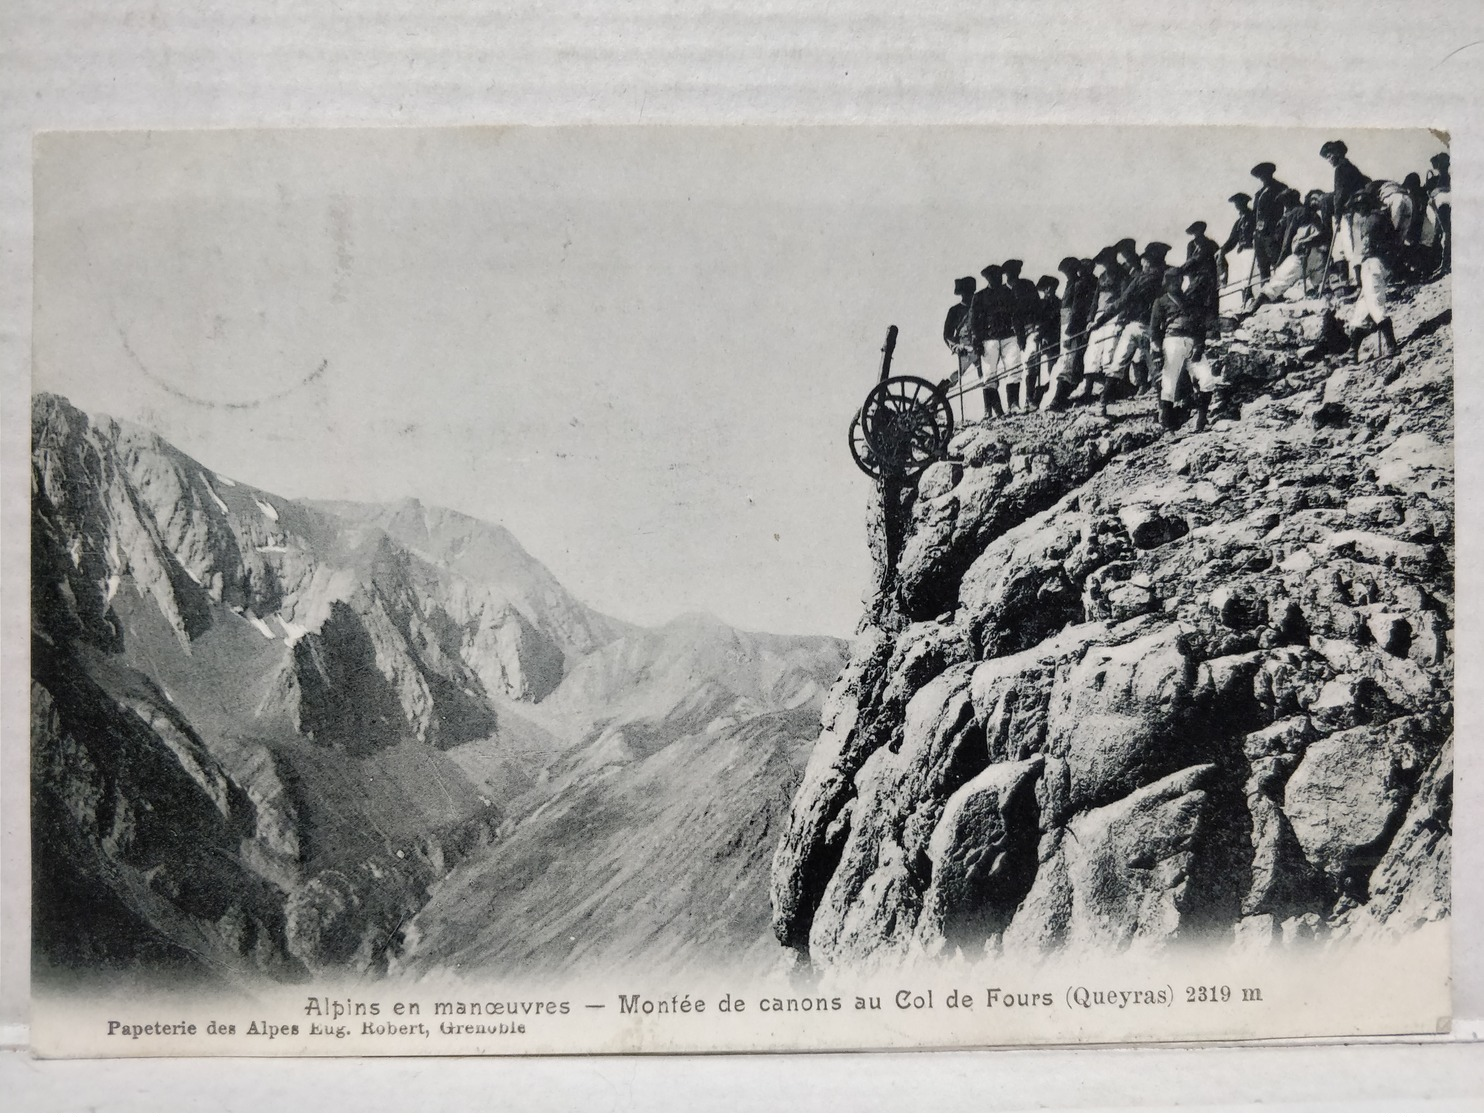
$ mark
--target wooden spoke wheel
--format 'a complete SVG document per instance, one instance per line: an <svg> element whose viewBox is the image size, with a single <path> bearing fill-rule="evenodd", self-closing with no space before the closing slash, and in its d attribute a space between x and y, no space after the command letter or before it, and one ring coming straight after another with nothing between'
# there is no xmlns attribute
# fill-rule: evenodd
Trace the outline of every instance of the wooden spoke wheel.
<svg viewBox="0 0 1484 1117"><path fill-rule="evenodd" d="M858 417L864 441L884 475L910 479L944 456L953 433L953 413L946 395L930 382L915 376L890 377L877 384L868 395Z"/></svg>
<svg viewBox="0 0 1484 1117"><path fill-rule="evenodd" d="M850 448L854 461L861 470L874 480L882 480L885 476L880 463L872 451L864 436L861 423L861 414L858 410L850 424L849 439Z"/></svg>

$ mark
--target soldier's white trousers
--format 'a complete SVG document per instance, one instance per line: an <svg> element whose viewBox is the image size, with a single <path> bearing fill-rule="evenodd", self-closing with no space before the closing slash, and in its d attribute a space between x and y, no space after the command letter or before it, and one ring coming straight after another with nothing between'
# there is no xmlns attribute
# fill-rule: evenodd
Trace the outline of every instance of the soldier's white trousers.
<svg viewBox="0 0 1484 1117"><path fill-rule="evenodd" d="M1191 360L1195 345L1195 338L1169 334L1163 341L1163 367L1161 377L1161 401L1174 403L1180 374L1184 371L1188 371L1198 391L1205 393L1213 391L1218 382L1209 360L1204 357L1198 360Z"/></svg>
<svg viewBox="0 0 1484 1117"><path fill-rule="evenodd" d="M982 344L982 374L986 383L996 385L1021 377L1024 371L1024 357L1017 338L1013 335L1002 339L987 339Z"/></svg>
<svg viewBox="0 0 1484 1117"><path fill-rule="evenodd" d="M1368 319L1377 324L1389 316L1389 276L1385 265L1378 257L1366 257L1359 265L1359 292L1355 302L1351 322L1352 328L1362 326Z"/></svg>

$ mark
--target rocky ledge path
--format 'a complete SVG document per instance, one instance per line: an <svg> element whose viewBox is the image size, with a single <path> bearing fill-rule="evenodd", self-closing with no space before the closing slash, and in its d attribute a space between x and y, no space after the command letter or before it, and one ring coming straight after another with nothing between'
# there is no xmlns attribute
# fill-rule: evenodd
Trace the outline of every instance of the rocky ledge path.
<svg viewBox="0 0 1484 1117"><path fill-rule="evenodd" d="M1151 948L1200 938L1270 945L1402 932L1448 915L1452 761L1454 514L1452 334L1446 282L1413 290L1395 311L1399 355L1307 363L1299 355L1320 334L1323 306L1316 301L1266 306L1224 339L1232 408L1205 432L1160 433L1152 395L1115 405L1109 421L1086 412L1020 415L962 430L943 461L869 525L879 580L849 662L825 705L821 730L772 865L773 929L782 943L821 966L939 955Z"/></svg>

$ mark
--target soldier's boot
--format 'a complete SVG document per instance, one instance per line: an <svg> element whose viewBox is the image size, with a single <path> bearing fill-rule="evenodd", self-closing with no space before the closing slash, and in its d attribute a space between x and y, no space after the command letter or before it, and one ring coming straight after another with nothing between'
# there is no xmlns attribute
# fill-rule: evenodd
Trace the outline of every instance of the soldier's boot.
<svg viewBox="0 0 1484 1117"><path fill-rule="evenodd" d="M1173 432L1177 427L1174 415L1174 404L1169 401L1161 400L1159 404L1159 425L1164 432Z"/></svg>
<svg viewBox="0 0 1484 1117"><path fill-rule="evenodd" d="M986 417L1001 417L1004 413L1001 407L998 393L996 389L989 387L984 387L983 395Z"/></svg>
<svg viewBox="0 0 1484 1117"><path fill-rule="evenodd" d="M1240 316L1245 317L1253 313L1270 301L1268 297L1265 293L1260 291L1252 302L1241 311Z"/></svg>
<svg viewBox="0 0 1484 1117"><path fill-rule="evenodd" d="M1360 354L1364 342L1374 328L1369 322L1352 328L1349 334L1350 355L1357 362L1361 361Z"/></svg>
<svg viewBox="0 0 1484 1117"><path fill-rule="evenodd" d="M1037 393L1038 385L1035 377L1028 375L1022 382L1020 411L1025 412L1031 412L1036 410L1038 399Z"/></svg>
<svg viewBox="0 0 1484 1117"><path fill-rule="evenodd" d="M1062 389L1062 380L1053 377L1038 404L1038 411L1047 412L1054 410Z"/></svg>
<svg viewBox="0 0 1484 1117"><path fill-rule="evenodd" d="M1067 405L1066 397L1070 394L1066 381L1059 378L1053 378L1048 389L1040 403L1039 410L1043 412L1054 412L1064 410Z"/></svg>
<svg viewBox="0 0 1484 1117"><path fill-rule="evenodd" d="M1193 429L1197 433L1205 430L1207 426L1208 412L1212 399L1212 393L1206 392L1197 392L1196 411Z"/></svg>
<svg viewBox="0 0 1484 1117"><path fill-rule="evenodd" d="M1387 317L1378 324L1380 356L1385 357L1392 357L1398 348L1391 318Z"/></svg>
<svg viewBox="0 0 1484 1117"><path fill-rule="evenodd" d="M1004 404L1005 413L1013 413L1019 410L1020 385L1018 383L1006 382L1003 387L1005 395Z"/></svg>
<svg viewBox="0 0 1484 1117"><path fill-rule="evenodd" d="M1087 400L1096 406L1098 414L1104 417L1108 416L1107 378L1097 373L1086 377L1087 389Z"/></svg>

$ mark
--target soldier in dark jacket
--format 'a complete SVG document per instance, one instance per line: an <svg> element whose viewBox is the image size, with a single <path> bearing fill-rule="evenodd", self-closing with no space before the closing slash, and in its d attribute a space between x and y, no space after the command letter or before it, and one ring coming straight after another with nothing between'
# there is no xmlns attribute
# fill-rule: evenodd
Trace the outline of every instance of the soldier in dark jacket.
<svg viewBox="0 0 1484 1117"><path fill-rule="evenodd" d="M1010 372L1019 374L1019 380L1012 378L1002 381L1006 410L1030 410L1030 404L1023 396L1028 357L1029 335L1040 301L1036 284L1022 276L1023 260L1009 259L1001 265L1006 285L1014 292L1015 306L1015 332L1022 355L1018 371L1012 364Z"/></svg>
<svg viewBox="0 0 1484 1117"><path fill-rule="evenodd" d="M1273 266L1280 260L1279 250L1280 228L1284 210L1283 199L1290 188L1275 177L1276 166L1270 162L1262 162L1253 167L1250 173L1262 183L1253 199L1252 208L1255 220L1254 241L1257 271L1264 282L1269 279Z"/></svg>
<svg viewBox="0 0 1484 1117"><path fill-rule="evenodd" d="M1067 256L1057 266L1066 278L1060 303L1060 351L1050 388L1041 401L1040 408L1044 411L1061 410L1082 379L1084 358L1088 343L1088 329L1098 296L1098 286L1091 261Z"/></svg>
<svg viewBox="0 0 1484 1117"><path fill-rule="evenodd" d="M1333 140L1321 145L1320 154L1334 169L1334 181L1331 202L1335 223L1330 235L1334 246L1332 259L1345 262L1346 278L1353 283L1358 283L1357 270L1360 262L1355 241L1354 215L1350 203L1353 196L1371 181L1348 158L1348 149L1343 140Z"/></svg>
<svg viewBox="0 0 1484 1117"><path fill-rule="evenodd" d="M1219 247L1214 240L1206 235L1206 221L1194 221L1185 231L1191 238L1187 246L1184 269L1189 297L1205 309L1210 322L1214 323L1219 315L1220 280L1219 273Z"/></svg>
<svg viewBox="0 0 1484 1117"><path fill-rule="evenodd" d="M1024 356L1025 366L1021 396L1021 409L1029 412L1037 405L1040 386L1050 386L1053 370L1059 356L1061 303L1057 295L1059 281L1055 276L1044 275L1035 283L1036 303L1030 313L1027 331L1027 343Z"/></svg>
<svg viewBox="0 0 1484 1117"><path fill-rule="evenodd" d="M970 308L977 284L973 277L964 277L955 281L954 290L961 300L949 308L943 327L944 342L957 357L958 371L948 380L950 385L959 383L965 373L971 369L978 370L979 358L973 335Z"/></svg>
<svg viewBox="0 0 1484 1117"><path fill-rule="evenodd" d="M1227 239L1219 248L1219 279L1223 287L1241 278L1245 287L1228 298L1231 310L1239 309L1250 296L1251 277L1254 265L1253 259L1255 228L1255 216L1250 208L1251 196L1239 191L1228 199L1238 212Z"/></svg>
<svg viewBox="0 0 1484 1117"><path fill-rule="evenodd" d="M1118 338L1118 326L1109 312L1122 292L1126 276L1116 259L1116 249L1110 246L1101 250L1093 259L1093 274L1096 291L1093 310L1088 325L1089 334L1084 362L1084 371L1092 388L1101 382L1100 378L1111 365Z"/></svg>
<svg viewBox="0 0 1484 1117"><path fill-rule="evenodd" d="M1301 199L1297 191L1289 191L1285 198L1285 212L1279 262L1268 282L1264 284L1244 313L1251 313L1265 304L1280 301L1291 288L1302 281L1307 288L1310 272L1317 270L1324 248L1324 229L1316 212Z"/></svg>
<svg viewBox="0 0 1484 1117"><path fill-rule="evenodd" d="M1017 309L1018 333L1022 347L1026 344L1026 335L1038 304L1039 298L1036 284L1022 275L1023 261L1016 259L1009 259L1001 265L1005 283L1015 292Z"/></svg>
<svg viewBox="0 0 1484 1117"><path fill-rule="evenodd" d="M1342 139L1326 142L1320 149L1320 156L1327 160L1334 169L1333 202L1335 212L1342 214L1354 194L1369 183L1370 179L1349 160L1347 146Z"/></svg>
<svg viewBox="0 0 1484 1117"><path fill-rule="evenodd" d="M1118 282L1117 287L1119 295L1132 278L1141 272L1140 256L1135 238L1124 238L1116 243L1113 247L1117 269Z"/></svg>
<svg viewBox="0 0 1484 1117"><path fill-rule="evenodd" d="M1237 209L1237 215L1226 242L1220 246L1219 252L1224 256L1238 250L1249 250L1253 247L1254 227L1254 216L1250 207L1251 196L1243 192L1237 192L1229 198L1229 202Z"/></svg>
<svg viewBox="0 0 1484 1117"><path fill-rule="evenodd" d="M1210 402L1217 383L1213 369L1205 357L1206 310L1183 290L1180 270L1171 268L1162 277L1163 290L1152 306L1148 327L1148 334L1156 365L1161 371L1159 415L1161 427L1168 432L1175 429L1174 408L1181 376L1188 373L1196 389L1196 432L1205 429Z"/></svg>
<svg viewBox="0 0 1484 1117"><path fill-rule="evenodd" d="M1159 294L1169 246L1159 242L1150 242L1141 256L1141 271L1130 279L1117 299L1099 314L1093 324L1095 330L1114 323L1117 328L1117 339L1111 363L1103 371L1103 389L1100 400L1100 413L1106 416L1111 397L1118 389L1113 385L1127 379L1130 367L1136 356L1147 352L1147 328L1153 304ZM1143 367L1148 368L1147 355Z"/></svg>
<svg viewBox="0 0 1484 1117"><path fill-rule="evenodd" d="M1358 289L1350 325L1351 353L1358 359L1362 343L1371 332L1380 332L1379 356L1392 356L1397 348L1389 311L1391 268L1397 246L1395 228L1389 216L1370 191L1361 190L1353 196L1349 206L1355 229L1355 249Z"/></svg>
<svg viewBox="0 0 1484 1117"><path fill-rule="evenodd" d="M1401 185L1412 204L1406 227L1402 232L1403 243L1413 246L1420 244L1422 231L1426 218L1426 210L1429 200L1428 194L1417 172L1409 172L1404 178Z"/></svg>
<svg viewBox="0 0 1484 1117"><path fill-rule="evenodd" d="M1440 152L1432 157L1430 161L1432 168L1424 185L1426 191L1437 215L1434 239L1439 246L1439 265L1435 274L1442 275L1451 268L1451 182L1450 157L1447 152Z"/></svg>
<svg viewBox="0 0 1484 1117"><path fill-rule="evenodd" d="M1002 267L988 264L981 272L986 285L974 295L971 306L974 337L980 354L986 416L1000 416L1004 414L999 387L1012 369L1018 374L1023 361L1017 334L1018 305L1013 289L1003 281Z"/></svg>

